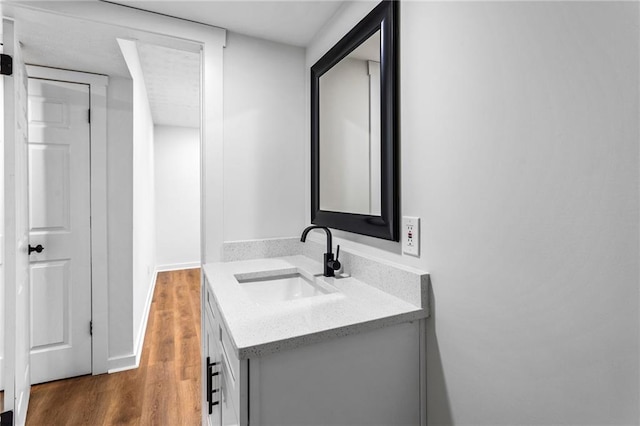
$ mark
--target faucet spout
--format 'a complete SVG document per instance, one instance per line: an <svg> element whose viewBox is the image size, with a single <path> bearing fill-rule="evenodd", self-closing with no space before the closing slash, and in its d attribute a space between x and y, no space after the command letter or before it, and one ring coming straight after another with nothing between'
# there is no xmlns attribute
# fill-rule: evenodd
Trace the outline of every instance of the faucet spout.
<svg viewBox="0 0 640 426"><path fill-rule="evenodd" d="M340 269L341 265L337 258L338 256L334 259L334 256L332 252L332 236L331 232L328 227L312 225L304 229L301 236L300 241L305 243L307 235L311 230L316 229L321 229L325 231L327 238L327 250L324 256L324 276L329 277L335 277L335 271ZM339 255L339 245L336 253Z"/></svg>
<svg viewBox="0 0 640 426"><path fill-rule="evenodd" d="M327 236L327 252L328 254L332 254L332 236L331 232L327 227L321 226L312 225L304 229L300 240L301 242L305 242L306 240L307 235L311 230L316 229L320 229L324 230Z"/></svg>

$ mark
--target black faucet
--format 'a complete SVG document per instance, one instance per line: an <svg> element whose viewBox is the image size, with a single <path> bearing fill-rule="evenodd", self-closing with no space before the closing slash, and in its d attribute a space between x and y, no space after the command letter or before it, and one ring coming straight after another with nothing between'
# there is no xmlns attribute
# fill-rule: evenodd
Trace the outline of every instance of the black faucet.
<svg viewBox="0 0 640 426"><path fill-rule="evenodd" d="M327 227L319 226L312 225L304 229L300 241L305 243L308 232L314 229L322 229L326 232L327 238L327 251L324 255L324 276L329 277L334 277L335 273L334 272L340 269L341 265L338 260L340 247L338 244L335 259L332 250L332 235L330 231Z"/></svg>

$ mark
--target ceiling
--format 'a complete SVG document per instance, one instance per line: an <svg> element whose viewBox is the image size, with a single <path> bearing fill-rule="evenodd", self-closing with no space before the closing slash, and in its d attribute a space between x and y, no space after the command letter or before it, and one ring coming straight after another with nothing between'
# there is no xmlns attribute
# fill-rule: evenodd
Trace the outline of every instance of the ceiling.
<svg viewBox="0 0 640 426"><path fill-rule="evenodd" d="M20 25L16 26L18 40L22 43L23 56L26 63L107 75L115 77L131 77L117 42L117 38L134 38L133 32L118 27L75 19L27 9L20 9L15 13Z"/></svg>
<svg viewBox="0 0 640 426"><path fill-rule="evenodd" d="M138 51L154 123L160 125L191 127L200 127L200 54L150 44L138 43Z"/></svg>
<svg viewBox="0 0 640 426"><path fill-rule="evenodd" d="M23 54L27 63L107 75L111 77L131 78L117 41L118 38L136 41L155 124L194 127L199 127L200 59L199 54L193 52L193 46L181 46L188 42L127 28L79 19L55 13L55 3L50 1L45 9L54 13L32 8L16 8L16 19L19 19L18 36L23 45ZM134 7L220 27L236 32L273 41L300 46L308 45L315 35L340 7L344 1L171 1L120 1L112 7Z"/></svg>
<svg viewBox="0 0 640 426"><path fill-rule="evenodd" d="M307 46L312 40L315 35L336 12L344 2L343 0L329 0L249 1L243 0L229 1L211 0L189 1L148 1L144 0L124 1L119 0L113 1L109 2L181 18L219 27L235 32L282 43L300 46Z"/></svg>

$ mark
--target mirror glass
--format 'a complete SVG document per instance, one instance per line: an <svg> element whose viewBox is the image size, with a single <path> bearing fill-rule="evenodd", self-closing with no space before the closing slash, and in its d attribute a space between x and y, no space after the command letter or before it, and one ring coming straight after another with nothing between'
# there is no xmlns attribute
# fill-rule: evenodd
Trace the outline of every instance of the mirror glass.
<svg viewBox="0 0 640 426"><path fill-rule="evenodd" d="M311 69L311 223L355 233L395 241L399 240L399 204L398 57L399 33L397 26L399 1L384 1L379 4L316 62Z"/></svg>
<svg viewBox="0 0 640 426"><path fill-rule="evenodd" d="M319 83L320 153L320 208L324 210L372 215L381 215L380 137L380 29L364 42L320 77Z"/></svg>

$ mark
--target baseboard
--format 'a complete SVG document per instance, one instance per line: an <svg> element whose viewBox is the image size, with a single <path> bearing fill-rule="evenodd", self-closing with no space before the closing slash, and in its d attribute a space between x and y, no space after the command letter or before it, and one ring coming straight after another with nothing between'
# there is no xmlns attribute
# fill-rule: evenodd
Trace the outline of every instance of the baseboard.
<svg viewBox="0 0 640 426"><path fill-rule="evenodd" d="M172 264L160 265L156 267L156 272L162 272L179 270L188 269L200 268L202 264L198 261L194 262L189 262Z"/></svg>
<svg viewBox="0 0 640 426"><path fill-rule="evenodd" d="M136 362L137 357L134 353L115 357L110 357L108 360L108 373L110 374L133 369L137 368L139 366L139 362Z"/></svg>
<svg viewBox="0 0 640 426"><path fill-rule="evenodd" d="M157 280L158 269L156 269L153 274L146 300L141 323L137 335L138 335L138 339L135 345L135 353L109 358L108 361L108 372L109 374L128 370L138 368L139 366L144 344L150 310Z"/></svg>
<svg viewBox="0 0 640 426"><path fill-rule="evenodd" d="M147 327L150 310L156 285L157 279L158 270L156 269L152 275L152 281L148 292L144 310L143 313L143 317L138 334L138 340L135 345L136 367L139 366L140 359L142 354Z"/></svg>

